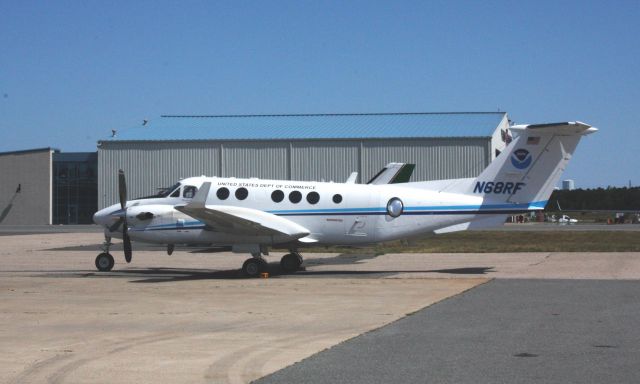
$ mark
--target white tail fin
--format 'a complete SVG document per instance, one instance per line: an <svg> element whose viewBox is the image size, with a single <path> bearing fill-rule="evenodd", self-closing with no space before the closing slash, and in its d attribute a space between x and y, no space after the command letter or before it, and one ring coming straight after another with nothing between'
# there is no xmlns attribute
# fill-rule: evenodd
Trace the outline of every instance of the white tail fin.
<svg viewBox="0 0 640 384"><path fill-rule="evenodd" d="M543 209L582 136L595 132L597 129L580 122L566 122L561 123L515 126L510 128L517 136L505 149L474 181L466 193L483 197L485 203L494 204L510 204L527 205L527 209Z"/></svg>

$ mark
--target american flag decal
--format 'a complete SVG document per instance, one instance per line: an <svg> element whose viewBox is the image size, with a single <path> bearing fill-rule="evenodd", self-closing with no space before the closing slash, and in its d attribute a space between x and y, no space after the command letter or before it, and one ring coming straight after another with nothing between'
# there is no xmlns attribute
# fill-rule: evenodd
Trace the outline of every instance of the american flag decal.
<svg viewBox="0 0 640 384"><path fill-rule="evenodd" d="M535 137L531 136L527 138L527 144L530 145L538 145L540 141L540 137Z"/></svg>

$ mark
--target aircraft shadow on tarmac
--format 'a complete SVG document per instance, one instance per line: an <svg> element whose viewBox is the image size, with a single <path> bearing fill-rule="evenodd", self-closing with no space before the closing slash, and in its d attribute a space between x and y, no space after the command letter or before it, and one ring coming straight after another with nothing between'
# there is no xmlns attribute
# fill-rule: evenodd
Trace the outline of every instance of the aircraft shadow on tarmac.
<svg viewBox="0 0 640 384"><path fill-rule="evenodd" d="M294 276L319 277L382 277L402 273L430 273L468 275L484 275L494 271L494 267L485 266L426 270L370 270L362 271L339 269L324 270L320 271L308 270L304 267L309 268L319 266L343 266L363 263L379 255L365 253L359 254L344 253L332 257L324 258L313 258L311 253L306 255L302 270L297 272ZM133 283L155 283L200 280L233 279L246 279L239 269L222 270L204 269L169 268L134 268L118 270L117 265L115 270L105 273L100 272L72 271L76 277L94 278L134 278ZM282 272L278 262L270 262L268 268L269 278L293 276ZM83 251L96 248L96 246L88 245L86 246L75 246L50 249L50 251ZM193 253L210 253L215 251L204 249L195 249L188 252ZM145 246L146 250L161 250L161 248L154 246ZM51 271L50 275L60 275L60 273ZM117 249L111 248L116 257Z"/></svg>
<svg viewBox="0 0 640 384"><path fill-rule="evenodd" d="M34 276L51 277L106 278L121 278L130 279L130 283L158 283L203 280L225 280L246 279L240 269L221 270L186 268L148 268L141 267L120 270L116 269L110 272L89 272L85 270L63 271L18 271L36 273ZM286 278L292 276L315 278L358 278L385 277L400 273L431 273L459 275L476 275L481 276L494 271L492 267L471 267L444 269L420 270L376 270L358 271L341 269L316 271L306 269L303 264L303 269L292 275L284 273L277 262L269 263L268 272L270 278ZM338 255L336 263L331 263L329 259L312 259L305 260L305 264L309 267L316 265L342 265L349 264ZM362 258L354 259L352 255L348 255L350 260L362 260ZM316 260L322 260L318 264Z"/></svg>
<svg viewBox="0 0 640 384"><path fill-rule="evenodd" d="M141 269L117 270L105 273L97 272L77 272L73 274L77 277L92 278L132 278L131 283L158 283L203 280L224 280L247 279L239 269L225 270L190 269L168 268L157 268ZM271 263L268 270L269 278L276 278L292 276L303 276L311 278L318 277L340 277L349 278L382 277L402 273L431 273L484 275L492 270L492 267L475 267L433 270L383 270L361 271L336 270L316 271L310 271L302 270L293 275L283 273L277 263Z"/></svg>

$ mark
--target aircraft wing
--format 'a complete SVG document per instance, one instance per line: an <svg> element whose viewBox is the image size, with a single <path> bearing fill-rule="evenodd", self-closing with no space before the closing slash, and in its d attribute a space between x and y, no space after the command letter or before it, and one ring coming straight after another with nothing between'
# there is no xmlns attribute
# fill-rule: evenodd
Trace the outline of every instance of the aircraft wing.
<svg viewBox="0 0 640 384"><path fill-rule="evenodd" d="M206 205L206 200L211 186L210 182L204 183L191 202L185 205L178 205L173 208L203 222L216 231L233 234L251 235L260 236L286 236L295 239L301 238L307 236L310 232L305 228L291 221L275 215L259 210L244 207L221 205Z"/></svg>

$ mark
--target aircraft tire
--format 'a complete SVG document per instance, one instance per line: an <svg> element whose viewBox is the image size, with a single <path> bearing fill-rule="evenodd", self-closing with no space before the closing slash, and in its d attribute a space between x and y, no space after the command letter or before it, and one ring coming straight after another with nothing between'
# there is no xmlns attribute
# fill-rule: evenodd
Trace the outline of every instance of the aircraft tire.
<svg viewBox="0 0 640 384"><path fill-rule="evenodd" d="M242 267L242 271L245 276L250 277L259 277L261 273L267 271L267 263L264 259L255 257L253 258L247 259L244 263Z"/></svg>
<svg viewBox="0 0 640 384"><path fill-rule="evenodd" d="M286 273L293 273L299 270L300 266L302 262L302 258L296 253L290 253L285 255L281 258L280 265L282 270Z"/></svg>
<svg viewBox="0 0 640 384"><path fill-rule="evenodd" d="M97 269L102 272L106 272L110 271L113 267L115 263L114 258L108 253L102 253L97 256L95 260L95 264Z"/></svg>

